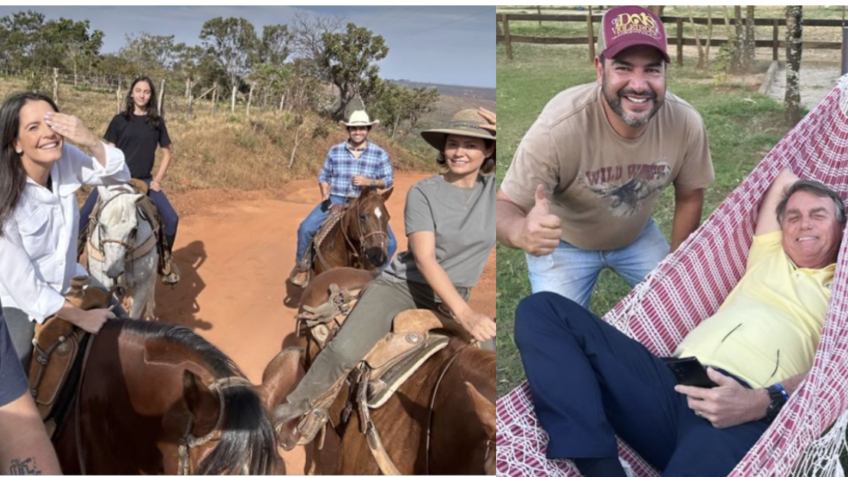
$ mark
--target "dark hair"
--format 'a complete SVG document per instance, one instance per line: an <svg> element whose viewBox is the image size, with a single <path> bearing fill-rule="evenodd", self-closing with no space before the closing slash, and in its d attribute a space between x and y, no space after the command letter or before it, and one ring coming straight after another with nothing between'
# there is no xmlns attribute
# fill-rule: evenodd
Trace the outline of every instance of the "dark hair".
<svg viewBox="0 0 848 477"><path fill-rule="evenodd" d="M133 98L133 91L136 84L143 81L147 83L150 87L151 95L145 108L147 116L147 124L152 129L158 129L160 122L160 116L156 101L156 92L153 81L148 76L138 76L132 83L127 94L124 115L127 121L132 121L135 108L135 104Z"/></svg>
<svg viewBox="0 0 848 477"><path fill-rule="evenodd" d="M845 225L846 219L845 206L840 196L834 191L820 182L809 180L799 180L788 187L783 198L778 205L776 210L778 222L782 226L789 198L794 194L801 191L808 192L818 197L828 197L832 199L835 205L836 215L836 219L840 224Z"/></svg>
<svg viewBox="0 0 848 477"><path fill-rule="evenodd" d="M0 134L2 134L2 150L0 150L0 236L3 236L3 226L18 204L25 187L27 175L22 164L21 157L15 150L15 141L18 137L20 125L20 112L25 104L32 101L46 101L57 113L59 109L52 99L44 95L32 92L19 92L9 97L0 108Z"/></svg>
<svg viewBox="0 0 848 477"><path fill-rule="evenodd" d="M496 160L496 142L490 139L479 138L483 140L485 150L492 146L492 154L484 159L482 166L481 164L480 172L484 174L490 174L495 170ZM447 167L447 160L444 151L445 147L444 144L437 159L438 164L444 167Z"/></svg>

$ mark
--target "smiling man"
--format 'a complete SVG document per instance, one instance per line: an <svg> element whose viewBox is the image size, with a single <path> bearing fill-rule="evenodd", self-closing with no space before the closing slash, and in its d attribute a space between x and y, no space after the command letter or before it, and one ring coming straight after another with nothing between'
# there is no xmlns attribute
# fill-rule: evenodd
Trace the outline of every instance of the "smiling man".
<svg viewBox="0 0 848 477"><path fill-rule="evenodd" d="M799 179L787 169L780 173L762 200L745 273L718 310L683 338L672 358L655 357L647 348L568 299L552 293L538 293L523 300L517 310L515 336L533 396L535 412L551 439L546 452L549 459L572 459L585 477L621 477L625 475L617 456L616 434L621 437L664 476L726 476L762 435L812 368L825 319L846 218L842 197L819 182ZM679 385L671 367L693 357L705 366L712 388Z"/></svg>
<svg viewBox="0 0 848 477"><path fill-rule="evenodd" d="M671 250L675 249L699 226L704 190L715 178L702 118L689 104L666 90L667 49L665 28L659 18L641 7L627 6L610 9L603 16L595 61L597 82L566 89L549 102L521 142L499 191L497 206L497 237L504 245L525 250L533 292L551 291L573 299L587 308L600 270L608 267L620 274L631 287L643 279L669 251L668 243L651 217L656 199L668 184L675 185L675 203Z"/></svg>

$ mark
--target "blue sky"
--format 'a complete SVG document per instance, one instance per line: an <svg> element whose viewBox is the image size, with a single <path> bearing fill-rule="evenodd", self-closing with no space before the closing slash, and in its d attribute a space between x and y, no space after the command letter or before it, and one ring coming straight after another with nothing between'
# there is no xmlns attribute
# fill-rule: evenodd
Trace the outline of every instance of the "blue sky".
<svg viewBox="0 0 848 477"><path fill-rule="evenodd" d="M388 56L378 63L383 78L495 88L496 84L494 22L495 6L437 6L363 7L353 6L331 7L257 6L187 6L179 7L157 6L146 7L92 6L0 6L0 17L28 9L44 13L47 19L68 18L75 20L89 19L92 28L105 32L104 45L100 52L109 53L116 52L124 45L126 34L146 32L156 35L175 35L175 41L192 45L200 44L199 35L203 22L216 17L241 17L249 20L260 34L264 25L286 23L296 10L301 9L324 15L345 17L347 21L366 27L376 34L383 36L390 49Z"/></svg>

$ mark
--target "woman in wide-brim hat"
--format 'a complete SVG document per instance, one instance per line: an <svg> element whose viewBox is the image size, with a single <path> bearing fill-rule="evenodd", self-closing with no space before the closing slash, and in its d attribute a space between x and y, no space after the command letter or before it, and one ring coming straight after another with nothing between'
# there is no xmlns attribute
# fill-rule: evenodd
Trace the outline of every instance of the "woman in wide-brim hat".
<svg viewBox="0 0 848 477"><path fill-rule="evenodd" d="M316 416L327 416L326 408L312 407L313 402L332 403L331 390L367 353L391 329L394 316L404 311L417 308L437 309L442 302L475 340L483 342L493 339L497 330L493 318L472 309L468 303L471 288L477 284L495 243L495 178L492 173L495 163L495 114L485 110L462 110L445 127L422 132L422 137L439 151L438 162L446 168L444 172L421 181L411 188L406 199L405 226L410 250L398 255L386 269L370 284L332 342L322 351L298 386L275 413L281 446L289 448L296 443L307 444L323 425ZM307 415L313 416L300 424Z"/></svg>

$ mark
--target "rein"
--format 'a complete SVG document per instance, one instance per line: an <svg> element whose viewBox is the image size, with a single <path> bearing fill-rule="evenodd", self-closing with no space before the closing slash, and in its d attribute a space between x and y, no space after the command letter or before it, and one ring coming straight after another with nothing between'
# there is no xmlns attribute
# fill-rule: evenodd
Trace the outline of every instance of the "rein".
<svg viewBox="0 0 848 477"><path fill-rule="evenodd" d="M235 387L249 387L253 385L249 380L239 377L228 377L216 379L208 388L218 396L220 404L220 412L216 423L210 432L201 437L197 437L192 434L192 428L194 424L194 416L190 415L186 429L181 439L181 442L178 448L178 475L191 475L191 466L190 453L191 449L205 444L211 441L218 433L222 431L221 427L224 419L225 405L223 391L228 388ZM221 438L219 435L216 440Z"/></svg>

